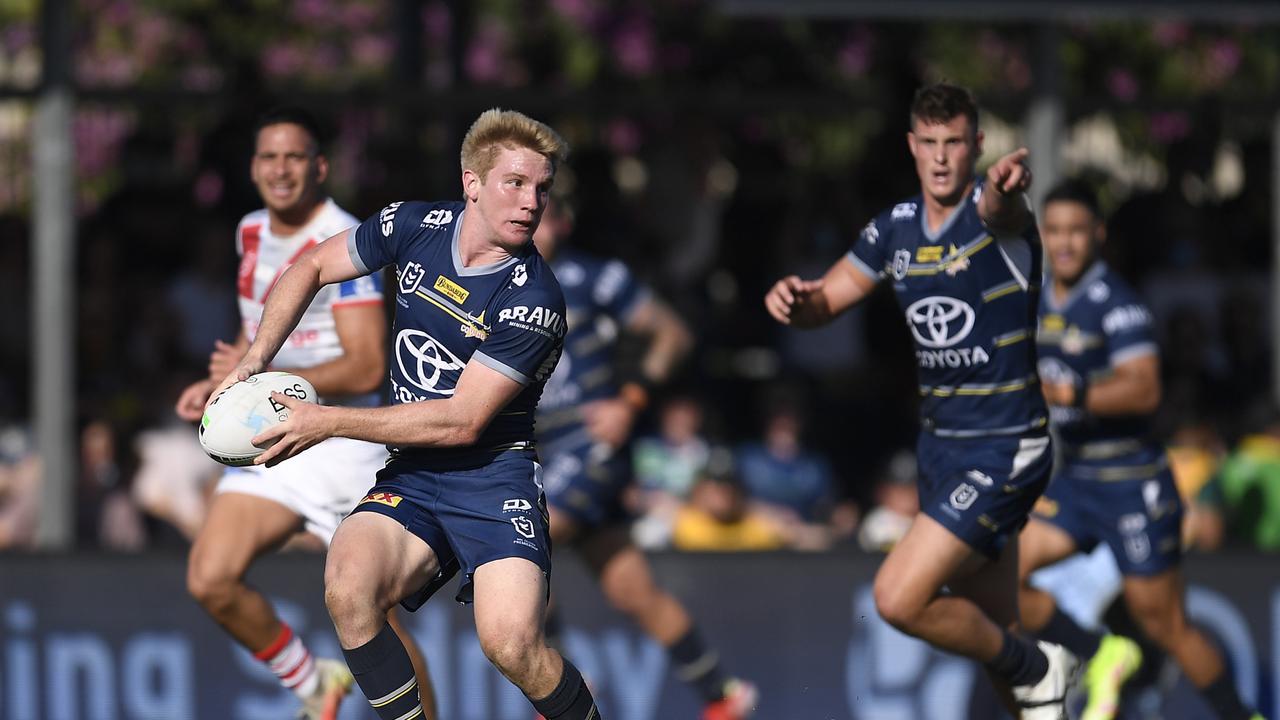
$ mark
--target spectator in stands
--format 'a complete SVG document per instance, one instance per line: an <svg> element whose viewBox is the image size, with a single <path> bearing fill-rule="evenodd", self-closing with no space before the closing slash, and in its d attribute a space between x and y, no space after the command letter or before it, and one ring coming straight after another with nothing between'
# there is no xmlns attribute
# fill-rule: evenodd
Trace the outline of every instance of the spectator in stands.
<svg viewBox="0 0 1280 720"><path fill-rule="evenodd" d="M830 512L832 501L832 470L824 457L804 446L805 413L792 392L771 401L764 421L763 438L741 445L736 452L738 475L751 500L760 505L761 509L792 521L815 522L825 520Z"/></svg>
<svg viewBox="0 0 1280 720"><path fill-rule="evenodd" d="M29 433L18 424L0 426L0 550L34 547L38 521L41 484L42 479L39 460L34 454Z"/></svg>
<svg viewBox="0 0 1280 720"><path fill-rule="evenodd" d="M1255 433L1245 436L1233 452L1227 456L1217 474L1199 493L1195 502L1197 521L1193 527L1195 543L1206 549L1216 549L1230 543L1244 544L1260 550L1272 552L1280 551L1280 409L1268 408Z"/></svg>
<svg viewBox="0 0 1280 720"><path fill-rule="evenodd" d="M204 522L213 490L224 468L206 455L195 434L188 425L169 424L140 432L134 440L134 449L140 463L132 483L132 497L147 514L172 526L189 542L193 541Z"/></svg>
<svg viewBox="0 0 1280 720"><path fill-rule="evenodd" d="M919 509L918 495L916 490L917 464L915 454L909 450L903 449L893 455L877 480L874 491L875 506L863 520L857 534L859 545L868 552L887 552L902 538Z"/></svg>
<svg viewBox="0 0 1280 720"><path fill-rule="evenodd" d="M78 498L77 537L80 542L110 550L135 551L142 550L146 543L146 534L140 510L134 503L125 481L127 477L122 471L117 453L117 435L111 425L101 420L93 420L81 432L81 465Z"/></svg>
<svg viewBox="0 0 1280 720"><path fill-rule="evenodd" d="M700 400L690 395L675 395L664 402L660 414L658 436L641 437L636 441L633 451L633 462L637 482L649 500L642 502L643 509L648 510L670 499L682 500L688 496L698 476L708 461L710 447L703 435L705 412Z"/></svg>
<svg viewBox="0 0 1280 720"><path fill-rule="evenodd" d="M1182 533L1184 548L1198 547L1203 550L1211 549L1202 545L1207 522L1210 533L1219 521L1216 510L1203 506L1197 499L1198 495L1213 479L1219 470L1226 453L1226 447L1219 433L1212 423L1197 418L1175 422L1166 447L1171 472L1185 508Z"/></svg>
<svg viewBox="0 0 1280 720"><path fill-rule="evenodd" d="M756 551L781 549L788 544L784 529L765 514L752 509L740 480L735 476L731 454L725 449L712 452L712 458L694 484L687 503L676 514L673 536L674 548L687 551Z"/></svg>

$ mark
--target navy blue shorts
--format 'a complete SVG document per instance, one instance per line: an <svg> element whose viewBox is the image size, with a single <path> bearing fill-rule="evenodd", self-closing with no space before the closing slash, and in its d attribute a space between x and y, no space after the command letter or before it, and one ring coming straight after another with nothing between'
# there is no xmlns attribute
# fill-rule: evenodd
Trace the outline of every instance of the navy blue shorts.
<svg viewBox="0 0 1280 720"><path fill-rule="evenodd" d="M1142 478L1118 480L1098 480L1097 464L1065 463L1034 510L1035 516L1061 529L1071 536L1081 551L1088 552L1104 541L1111 549L1121 573L1127 576L1149 576L1158 574L1178 565L1181 557L1181 526L1183 506L1170 469L1162 459L1147 466ZM1141 466L1128 466L1134 470L1142 470Z"/></svg>
<svg viewBox="0 0 1280 720"><path fill-rule="evenodd" d="M623 493L630 480L630 455L627 448L613 450L600 443L586 442L575 445L543 451L543 483L548 504L571 518L584 531L628 521L630 517L623 506Z"/></svg>
<svg viewBox="0 0 1280 720"><path fill-rule="evenodd" d="M1034 504L1048 483L1053 463L1051 441L1047 435L968 438L940 438L928 432L921 432L917 448L920 477L918 486L921 511L941 524L962 541L992 560L998 559L1010 537L1015 537L1024 525Z"/></svg>
<svg viewBox="0 0 1280 720"><path fill-rule="evenodd" d="M471 580L476 568L491 561L517 556L534 562L549 578L551 546L546 506L541 487L541 468L531 454L509 452L478 468L443 471L428 470L412 459L392 459L377 475L376 484L352 512L375 512L391 517L430 546L440 562L440 571L425 587L400 603L414 611L461 570L465 575L456 597L459 602L472 602Z"/></svg>

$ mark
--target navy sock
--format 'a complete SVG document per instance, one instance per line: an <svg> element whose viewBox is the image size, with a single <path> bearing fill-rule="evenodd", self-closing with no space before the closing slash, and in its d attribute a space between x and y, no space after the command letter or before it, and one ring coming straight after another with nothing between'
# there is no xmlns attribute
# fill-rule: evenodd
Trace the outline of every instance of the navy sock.
<svg viewBox="0 0 1280 720"><path fill-rule="evenodd" d="M691 627L688 632L668 648L668 653L674 663L677 676L684 681L695 687L706 702L714 702L724 697L724 690L727 680L720 667L718 654L708 648L695 628Z"/></svg>
<svg viewBox="0 0 1280 720"><path fill-rule="evenodd" d="M590 692L576 667L564 658L562 674L557 686L547 697L537 700L529 698L535 710L548 720L602 720Z"/></svg>
<svg viewBox="0 0 1280 720"><path fill-rule="evenodd" d="M1085 663L1096 654L1102 641L1102 635L1082 628L1071 617L1055 607L1054 612L1049 621L1037 635L1041 639L1064 646Z"/></svg>
<svg viewBox="0 0 1280 720"><path fill-rule="evenodd" d="M1232 679L1228 673L1224 671L1217 679L1201 690L1202 695L1213 708L1221 720L1249 720L1253 713L1244 706L1237 693Z"/></svg>
<svg viewBox="0 0 1280 720"><path fill-rule="evenodd" d="M1005 631L1000 653L986 665L996 676L1001 678L1011 687L1030 685L1039 682L1048 671L1048 659L1035 643Z"/></svg>
<svg viewBox="0 0 1280 720"><path fill-rule="evenodd" d="M422 713L414 668L402 643L389 624L385 624L381 631L365 645L343 651L347 664L364 694L381 720L411 719L421 717Z"/></svg>

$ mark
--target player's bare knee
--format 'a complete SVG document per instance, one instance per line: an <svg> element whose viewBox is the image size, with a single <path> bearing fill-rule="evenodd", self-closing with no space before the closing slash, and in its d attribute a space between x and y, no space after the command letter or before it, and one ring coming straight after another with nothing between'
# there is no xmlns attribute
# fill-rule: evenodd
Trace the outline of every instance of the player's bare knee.
<svg viewBox="0 0 1280 720"><path fill-rule="evenodd" d="M907 593L903 592L878 576L873 590L873 594L878 613L890 625L901 631L909 633L918 618L922 608L917 603L913 601Z"/></svg>
<svg viewBox="0 0 1280 720"><path fill-rule="evenodd" d="M363 614L367 614L373 605L372 594L363 588L356 574L345 568L344 564L331 562L326 565L324 586L325 590L324 594L325 604L335 625L349 625Z"/></svg>
<svg viewBox="0 0 1280 720"><path fill-rule="evenodd" d="M238 579L208 563L193 561L188 564L186 582L188 593L202 606L213 613L231 604Z"/></svg>
<svg viewBox="0 0 1280 720"><path fill-rule="evenodd" d="M526 675L539 650L538 635L535 629L502 623L496 624L481 632L479 638L482 650L490 661L505 675L512 678L518 678Z"/></svg>

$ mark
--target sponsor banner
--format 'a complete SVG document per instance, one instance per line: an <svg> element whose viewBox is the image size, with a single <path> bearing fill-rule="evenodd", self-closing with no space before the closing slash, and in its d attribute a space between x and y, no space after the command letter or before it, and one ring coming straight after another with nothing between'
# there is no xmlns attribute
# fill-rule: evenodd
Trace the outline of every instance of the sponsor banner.
<svg viewBox="0 0 1280 720"><path fill-rule="evenodd" d="M257 660L231 643L185 593L183 559L178 556L0 556L0 720L153 719L270 720L292 717L297 704ZM729 671L754 680L761 688L760 720L960 720L997 717L992 697L974 664L937 652L894 631L877 618L870 590L878 557L850 554L660 555L653 558L659 582L685 602ZM574 556L558 555L553 583L566 625L564 648L590 681L610 720L661 720L699 717L698 698L675 678L664 650L610 609ZM1275 690L1280 669L1280 571L1273 557L1227 555L1192 559L1188 567L1190 617L1224 647L1242 694L1270 717L1280 716ZM444 591L406 620L429 657L443 716L452 720L529 720L529 703L492 668L477 645L471 609L452 602L453 591ZM318 656L341 656L322 599L322 558L296 554L268 558L250 576ZM1129 716L1189 720L1213 716L1174 672L1157 673ZM342 707L342 720L372 720L373 714L358 692Z"/></svg>

